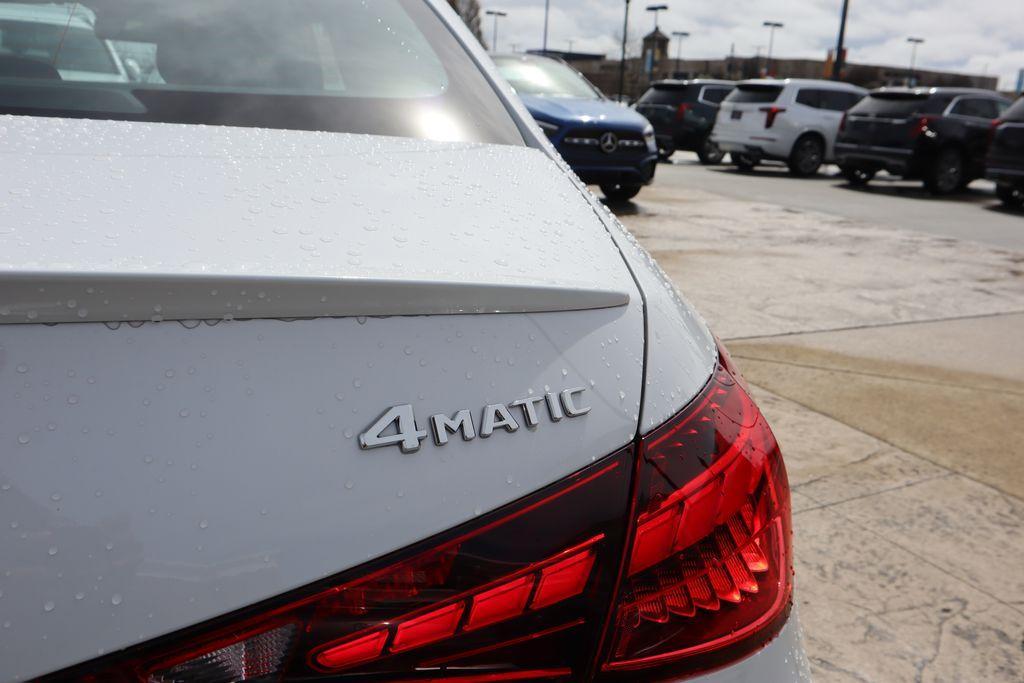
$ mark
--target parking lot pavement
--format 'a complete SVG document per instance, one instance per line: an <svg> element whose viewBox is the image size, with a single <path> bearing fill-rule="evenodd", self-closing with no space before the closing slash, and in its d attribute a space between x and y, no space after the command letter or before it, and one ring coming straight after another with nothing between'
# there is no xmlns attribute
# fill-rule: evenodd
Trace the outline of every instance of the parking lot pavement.
<svg viewBox="0 0 1024 683"><path fill-rule="evenodd" d="M1019 681L1024 667L1024 471L1024 353L1019 342L1024 332L1024 252L898 227L896 213L885 226L845 215L840 201L831 212L766 201L770 189L747 193L753 200L699 189L661 168L655 184L617 212L726 341L783 446L793 488L797 597L815 677L822 681L962 680ZM973 205L978 230L988 230L992 212ZM777 188L782 179L752 177L748 181Z"/></svg>
<svg viewBox="0 0 1024 683"><path fill-rule="evenodd" d="M820 174L812 178L800 179L791 176L783 164L760 165L754 173L741 173L728 165L709 167L701 166L694 155L678 153L673 158L673 164L661 164L658 168L655 187L666 185L681 186L712 192L735 199L773 203L798 210L831 212L847 218L870 223L878 227L915 230L938 236L977 241L997 247L1024 250L1024 214L1004 210L994 194L994 184L985 180L973 181L966 192L947 198L934 198L926 192L919 181L905 181L882 172L867 188L853 188L839 175L837 166L826 166Z"/></svg>

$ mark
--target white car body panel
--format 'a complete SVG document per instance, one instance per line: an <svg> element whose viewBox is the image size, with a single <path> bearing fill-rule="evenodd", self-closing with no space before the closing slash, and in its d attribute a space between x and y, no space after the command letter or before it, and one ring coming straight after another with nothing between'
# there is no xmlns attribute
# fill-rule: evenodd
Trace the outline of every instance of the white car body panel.
<svg viewBox="0 0 1024 683"><path fill-rule="evenodd" d="M773 103L739 103L726 100L721 105L711 137L722 150L729 152L747 152L752 148L759 148L767 158L788 159L797 140L805 134L816 134L824 141L825 149L824 162L831 162L834 158L834 146L843 112L807 106L796 101L800 89L831 90L854 93L863 96L868 92L856 86L836 81L808 79L755 79L744 83L782 86L782 91ZM760 110L771 106L785 108L784 112L777 115L771 128L765 128L767 114ZM731 118L734 111L742 112L742 118L738 120Z"/></svg>

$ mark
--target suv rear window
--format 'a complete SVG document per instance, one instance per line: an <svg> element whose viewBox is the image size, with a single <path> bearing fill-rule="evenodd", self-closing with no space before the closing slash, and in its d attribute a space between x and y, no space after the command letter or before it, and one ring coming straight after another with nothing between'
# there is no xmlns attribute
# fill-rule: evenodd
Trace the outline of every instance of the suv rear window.
<svg viewBox="0 0 1024 683"><path fill-rule="evenodd" d="M775 101L783 90L783 86L779 85L755 84L740 84L725 98L724 102L739 103L770 103Z"/></svg>
<svg viewBox="0 0 1024 683"><path fill-rule="evenodd" d="M641 96L637 102L639 104L665 104L674 105L686 101L688 91L692 89L685 85L653 85Z"/></svg>
<svg viewBox="0 0 1024 683"><path fill-rule="evenodd" d="M871 93L850 109L849 114L868 116L901 118L918 114L937 114L942 113L951 100L951 97L924 93L909 93Z"/></svg>
<svg viewBox="0 0 1024 683"><path fill-rule="evenodd" d="M524 144L514 121L478 67L424 0L147 0L85 0L81 2L0 2L0 114L10 114L347 132L463 141Z"/></svg>

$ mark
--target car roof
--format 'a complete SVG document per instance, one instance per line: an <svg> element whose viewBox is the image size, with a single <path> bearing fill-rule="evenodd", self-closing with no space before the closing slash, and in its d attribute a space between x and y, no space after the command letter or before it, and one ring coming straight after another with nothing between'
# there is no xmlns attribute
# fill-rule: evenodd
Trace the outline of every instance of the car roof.
<svg viewBox="0 0 1024 683"><path fill-rule="evenodd" d="M841 81L837 81L821 79L812 79L790 78L783 79L763 78L757 79L749 79L738 82L737 85L752 85L779 86L783 87L788 86L813 86L818 88L867 92L865 88L852 84Z"/></svg>
<svg viewBox="0 0 1024 683"><path fill-rule="evenodd" d="M652 82L650 87L683 88L690 86L707 85L719 85L733 87L736 83L735 81L719 79L703 78L697 78L693 79L664 79Z"/></svg>
<svg viewBox="0 0 1024 683"><path fill-rule="evenodd" d="M967 95L987 97L994 99L1006 100L1007 98L994 91L980 88L958 87L882 87L871 91L870 94L884 93L887 94L928 95L945 95L960 96Z"/></svg>
<svg viewBox="0 0 1024 683"><path fill-rule="evenodd" d="M69 25L79 28L92 28L95 23L95 18L91 11L78 5L71 13L66 6L53 5L8 3L0 3L0 18L17 21L24 21L44 24Z"/></svg>

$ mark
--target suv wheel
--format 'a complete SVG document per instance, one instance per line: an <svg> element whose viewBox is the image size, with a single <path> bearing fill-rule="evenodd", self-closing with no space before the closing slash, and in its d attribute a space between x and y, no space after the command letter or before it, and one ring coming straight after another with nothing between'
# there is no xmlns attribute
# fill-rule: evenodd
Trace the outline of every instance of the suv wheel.
<svg viewBox="0 0 1024 683"><path fill-rule="evenodd" d="M936 195L949 195L963 187L965 174L963 159L959 151L952 148L947 148L940 151L933 160L925 175L924 183L927 190Z"/></svg>
<svg viewBox="0 0 1024 683"><path fill-rule="evenodd" d="M861 187L865 186L873 179L876 174L876 170L859 167L850 167L840 167L842 174L851 186Z"/></svg>
<svg viewBox="0 0 1024 683"><path fill-rule="evenodd" d="M659 145L658 156L660 161L669 161L676 150L673 142L669 141Z"/></svg>
<svg viewBox="0 0 1024 683"><path fill-rule="evenodd" d="M625 202L635 197L642 188L641 184L609 184L600 184L602 192L607 200L612 203Z"/></svg>
<svg viewBox="0 0 1024 683"><path fill-rule="evenodd" d="M793 148L788 163L789 170L792 174L801 177L807 177L817 173L824 159L824 145L819 137L812 135L808 135L798 139Z"/></svg>
<svg viewBox="0 0 1024 683"><path fill-rule="evenodd" d="M721 163L724 158L725 154L709 137L705 137L698 146L697 153L700 163L707 165L716 165Z"/></svg>
<svg viewBox="0 0 1024 683"><path fill-rule="evenodd" d="M757 160L753 157L746 154L732 152L730 155L731 162L741 171L746 172L752 171L757 164Z"/></svg>
<svg viewBox="0 0 1024 683"><path fill-rule="evenodd" d="M1020 209L1024 208L1024 185L1016 185L1009 183L998 183L996 187L996 193L1001 202L1008 208L1016 209Z"/></svg>

